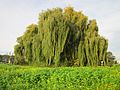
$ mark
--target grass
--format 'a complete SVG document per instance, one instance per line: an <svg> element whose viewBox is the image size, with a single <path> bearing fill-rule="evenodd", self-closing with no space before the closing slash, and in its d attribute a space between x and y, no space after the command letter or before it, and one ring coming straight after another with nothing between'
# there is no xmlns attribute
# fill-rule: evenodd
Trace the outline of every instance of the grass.
<svg viewBox="0 0 120 90"><path fill-rule="evenodd" d="M61 67L55 68L41 67L23 66L16 65L0 64L0 90L120 90L120 66L106 67Z"/></svg>

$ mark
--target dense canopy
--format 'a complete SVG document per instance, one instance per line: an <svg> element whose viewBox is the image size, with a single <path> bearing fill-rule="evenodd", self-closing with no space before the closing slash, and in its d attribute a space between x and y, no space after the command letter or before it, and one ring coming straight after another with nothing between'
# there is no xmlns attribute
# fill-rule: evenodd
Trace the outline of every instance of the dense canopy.
<svg viewBox="0 0 120 90"><path fill-rule="evenodd" d="M96 21L97 20L88 20L88 17L86 16L81 12L76 11L71 7L67 7L63 10L60 8L55 8L50 10L44 11L39 15L39 20L38 25L32 24L28 26L26 32L21 37L17 38L17 40L18 44L16 45L14 49L15 55L15 63L20 64L21 64L25 63L30 65L49 66L75 66L73 65L82 66L97 66L101 65L101 61L103 61L106 66L108 62L107 56L108 40L98 34L98 27Z"/></svg>

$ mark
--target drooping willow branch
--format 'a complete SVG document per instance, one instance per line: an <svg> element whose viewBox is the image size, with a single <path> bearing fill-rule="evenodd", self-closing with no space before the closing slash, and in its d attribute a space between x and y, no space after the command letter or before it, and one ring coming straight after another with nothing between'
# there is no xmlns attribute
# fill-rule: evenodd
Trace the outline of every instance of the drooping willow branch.
<svg viewBox="0 0 120 90"><path fill-rule="evenodd" d="M14 50L15 52L16 63L28 63L29 65L36 64L42 66L72 66L76 64L79 66L96 66L100 65L101 61L101 60L105 62L106 65L107 63L107 52L108 42L105 38L101 37L98 33L98 27L96 21L97 20L90 20L88 23L88 17L86 16L81 12L74 11L72 7L68 7L63 10L59 8L55 8L51 10L44 11L44 12L40 14L39 19L38 25L32 24L28 26L26 31L23 36L19 37L17 40L18 44L16 45Z"/></svg>

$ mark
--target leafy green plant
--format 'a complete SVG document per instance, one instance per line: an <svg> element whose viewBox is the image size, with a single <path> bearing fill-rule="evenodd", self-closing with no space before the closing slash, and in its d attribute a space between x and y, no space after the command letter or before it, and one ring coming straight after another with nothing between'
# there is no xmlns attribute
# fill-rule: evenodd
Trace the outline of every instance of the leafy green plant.
<svg viewBox="0 0 120 90"><path fill-rule="evenodd" d="M37 90L35 89L40 90L119 90L120 86L120 66L108 67L71 67L47 68L32 67L24 66L14 66L2 64L0 64L0 90Z"/></svg>

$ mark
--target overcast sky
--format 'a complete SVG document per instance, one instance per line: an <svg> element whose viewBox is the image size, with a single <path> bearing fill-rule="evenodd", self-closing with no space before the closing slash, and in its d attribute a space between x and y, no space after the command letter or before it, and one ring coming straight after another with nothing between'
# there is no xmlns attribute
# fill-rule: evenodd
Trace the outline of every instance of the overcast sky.
<svg viewBox="0 0 120 90"><path fill-rule="evenodd" d="M70 5L70 6L74 7L74 9L79 11L83 11L83 13L89 17L89 21L91 19L96 19L99 27L99 33L103 36L109 40L109 48L108 50L113 52L113 53L119 60L120 56L120 0L0 0L0 52L9 52L14 50L14 46L16 43L16 38L22 35L25 31L27 26L32 23L37 23L38 21L38 16L41 11L50 8L58 7L65 8L65 7Z"/></svg>

